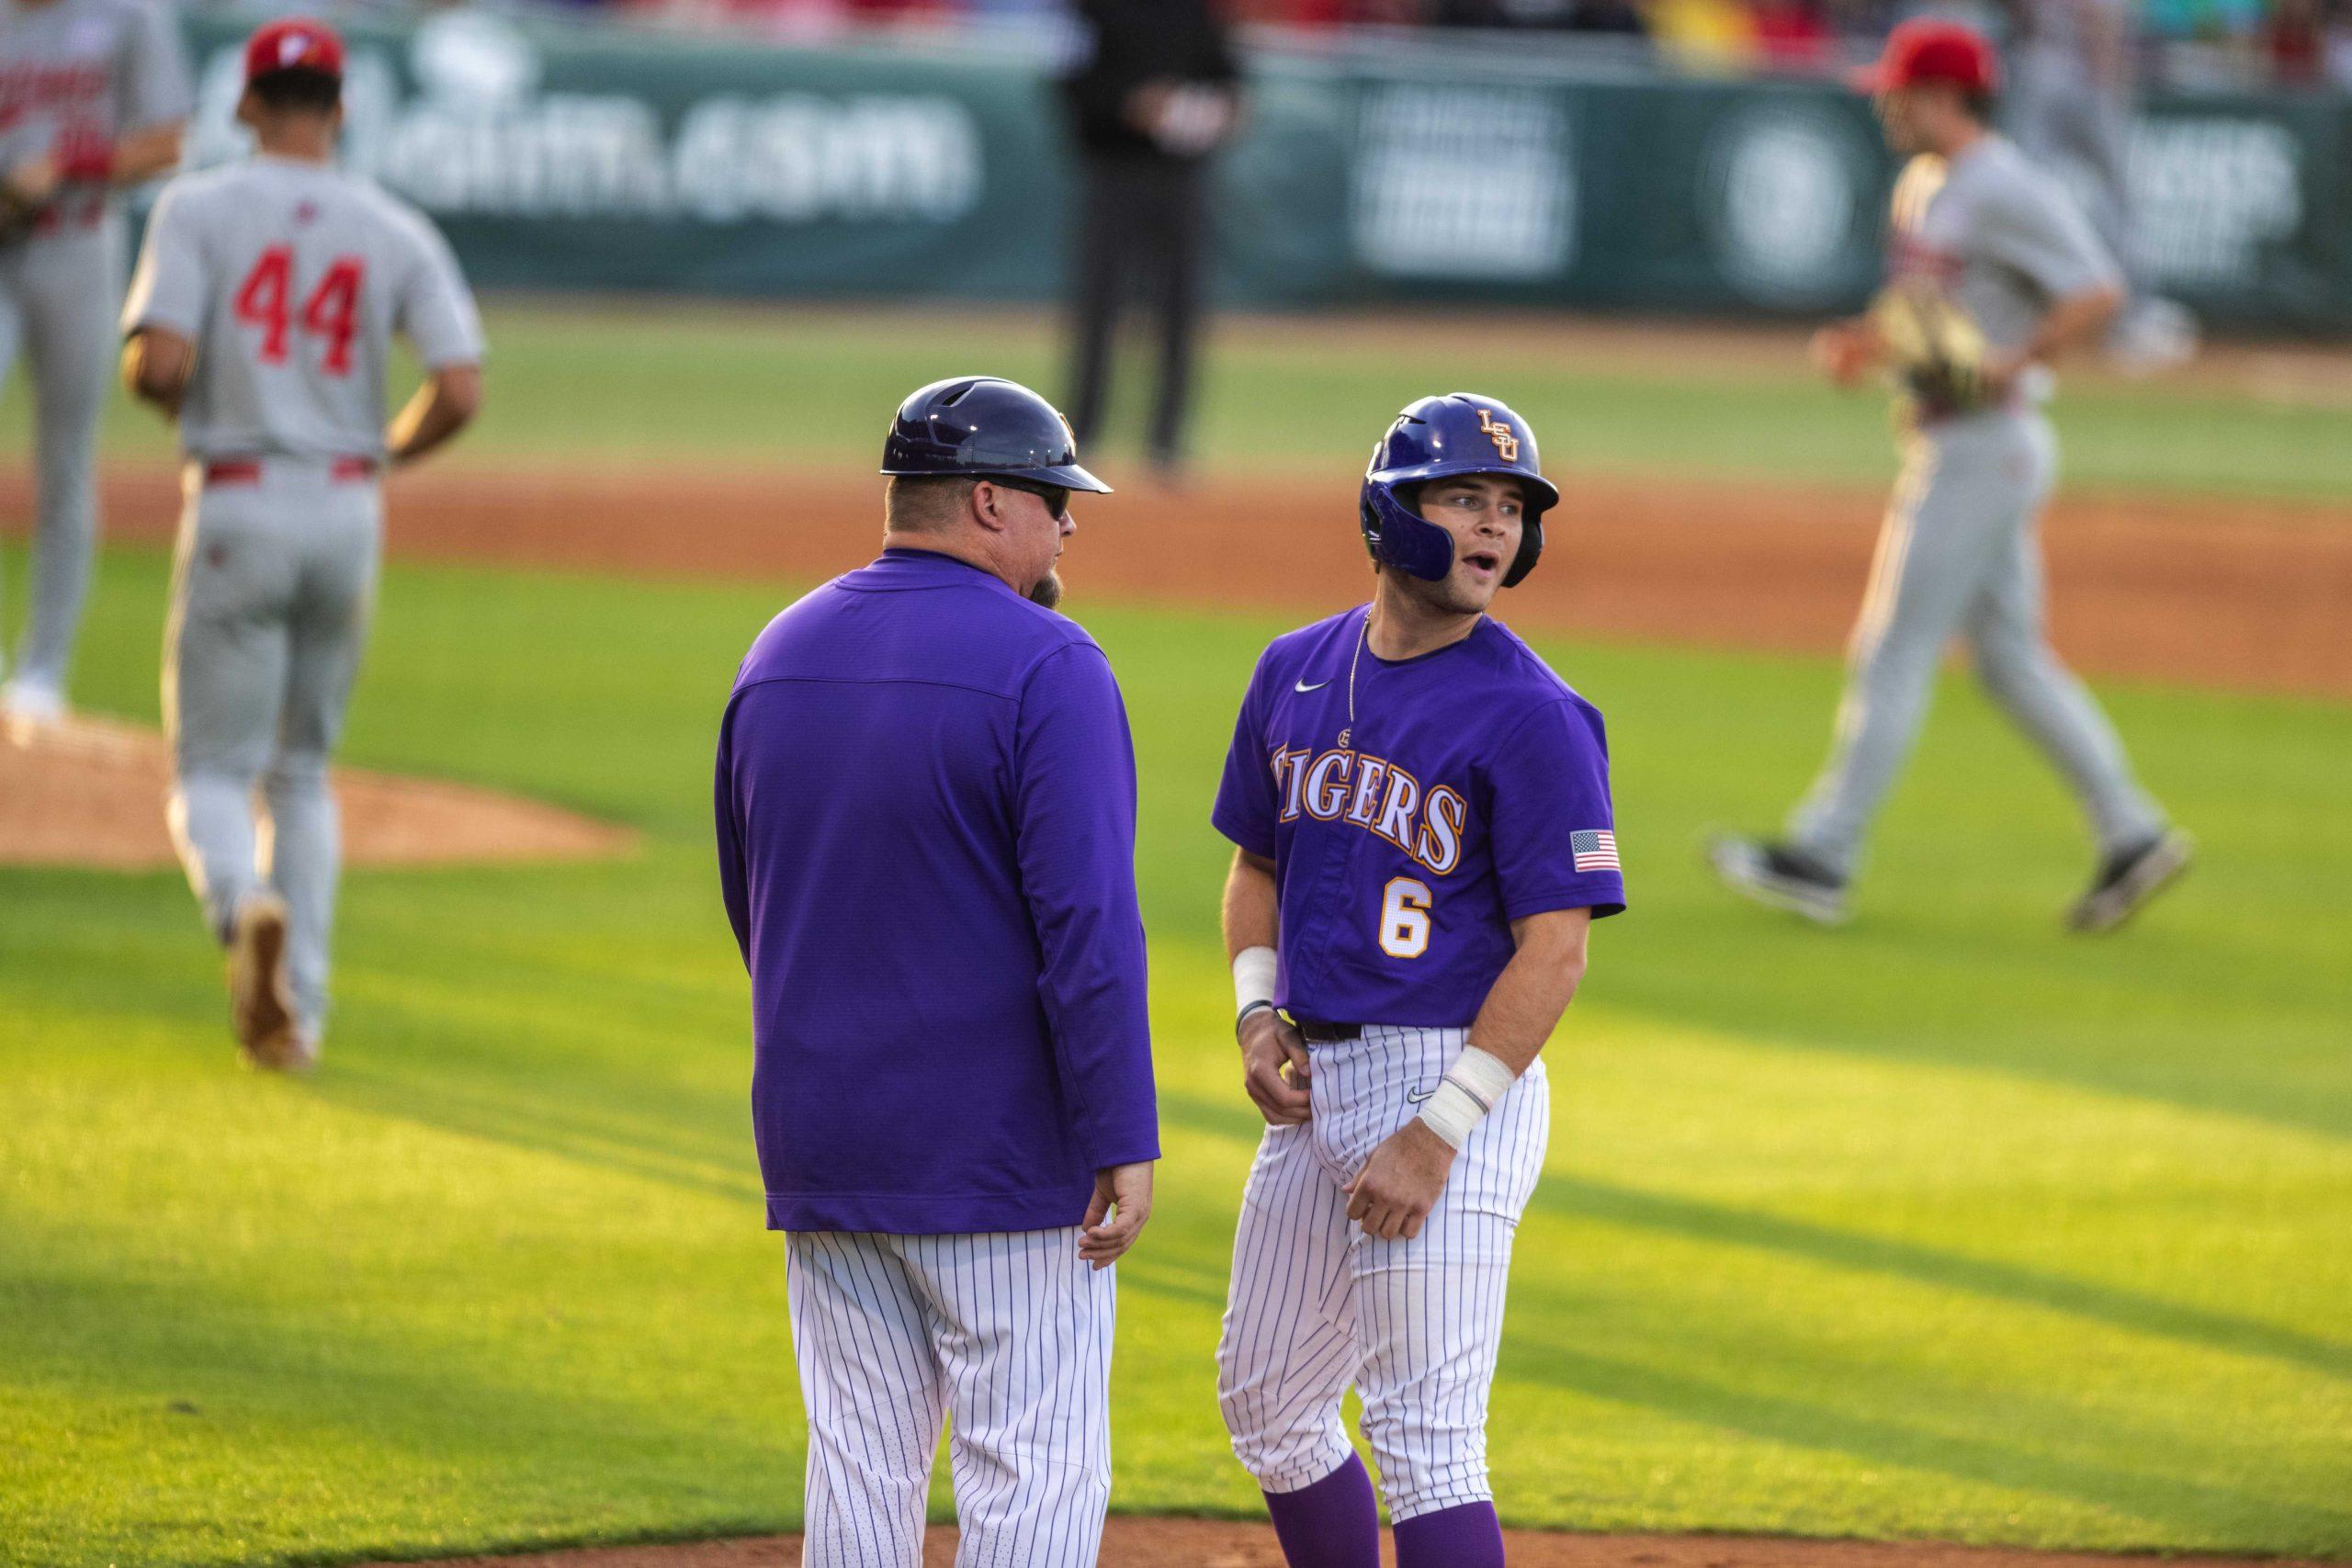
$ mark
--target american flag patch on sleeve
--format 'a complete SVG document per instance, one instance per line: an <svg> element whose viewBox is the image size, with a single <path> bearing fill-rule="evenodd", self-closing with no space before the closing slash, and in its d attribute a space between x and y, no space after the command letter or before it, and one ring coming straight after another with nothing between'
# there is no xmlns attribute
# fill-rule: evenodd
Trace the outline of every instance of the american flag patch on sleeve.
<svg viewBox="0 0 2352 1568"><path fill-rule="evenodd" d="M1622 871L1613 830L1574 830L1570 836L1575 870L1578 872Z"/></svg>

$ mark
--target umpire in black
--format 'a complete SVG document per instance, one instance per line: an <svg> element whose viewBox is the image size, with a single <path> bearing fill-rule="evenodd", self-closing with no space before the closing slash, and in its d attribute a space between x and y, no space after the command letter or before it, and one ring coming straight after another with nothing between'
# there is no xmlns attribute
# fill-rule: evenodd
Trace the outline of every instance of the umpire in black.
<svg viewBox="0 0 2352 1568"><path fill-rule="evenodd" d="M1238 118L1238 70L1227 31L1208 0L1078 0L1076 10L1084 42L1062 85L1083 168L1083 206L1075 265L1073 390L1068 401L1080 443L1098 439L1111 370L1111 351L1123 307L1136 291L1148 299L1160 331L1160 361L1148 437L1149 460L1165 478L1181 470L1200 310L1200 273L1204 253L1204 165L1209 155L1229 137Z"/></svg>

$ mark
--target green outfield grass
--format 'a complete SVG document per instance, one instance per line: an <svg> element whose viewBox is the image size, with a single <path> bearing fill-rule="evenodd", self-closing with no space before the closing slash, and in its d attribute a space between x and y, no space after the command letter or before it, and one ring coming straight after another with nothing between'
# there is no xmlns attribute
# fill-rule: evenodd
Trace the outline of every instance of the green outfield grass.
<svg viewBox="0 0 2352 1568"><path fill-rule="evenodd" d="M2343 810L2352 731L2343 706L2125 687L2109 694L2154 784L2204 840L2206 861L2178 894L2117 941L2070 941L2054 924L2087 859L2061 793L1969 691L1950 690L1886 827L1856 926L1826 934L1733 907L1703 883L1693 846L1709 822L1769 824L1819 754L1837 676L1829 662L1553 642L1544 650L1610 713L1633 913L1597 931L1589 985L1551 1049L1558 1129L1521 1247L1495 1418L1497 1482L1510 1523L2352 1555L2352 825ZM351 761L503 784L639 826L644 852L619 864L349 876L337 1024L315 1079L264 1081L234 1065L214 961L177 877L0 871L0 1562L60 1566L302 1562L767 1529L796 1523L801 1448L778 1243L763 1233L747 1125L747 990L718 910L706 827L708 743L740 649L788 587L667 585L395 567L349 738ZM1256 1122L1238 1091L1213 908L1225 852L1203 820L1235 699L1271 621L1100 607L1083 598L1070 607L1098 631L1126 682L1145 779L1142 854L1167 1141L1159 1217L1123 1271L1115 1507L1253 1515L1255 1493L1226 1454L1209 1378L1234 1209ZM91 707L152 718L164 560L121 551L106 560L79 694Z"/></svg>
<svg viewBox="0 0 2352 1568"><path fill-rule="evenodd" d="M1779 368L1737 353L1723 366L1694 367L1684 347L1566 352L1536 330L1521 340L1473 318L1453 352L1434 349L1425 323L1401 350L1377 321L1337 316L1264 330L1229 322L1204 362L1201 441L1203 465L1213 469L1359 464L1378 423L1415 396L1464 386L1508 399L1547 437L1550 458L1608 470L1875 484L1894 468L1884 399L1831 391L1807 373L1794 341ZM961 369L1011 375L1055 393L1062 383L1060 341L1050 317L914 309L892 313L624 304L593 307L515 300L492 302L491 396L485 423L452 460L490 464L515 457L566 461L813 460L835 466L876 449L888 411L914 385ZM2071 387L2058 406L2069 482L2105 488L2352 503L2352 405L2342 387L2316 401L2265 400L2197 383L2092 380ZM107 439L117 454L163 456L170 445L164 425L117 398ZM0 449L21 443L27 400L19 390L0 406ZM1141 418L1132 396L1120 410L1124 429ZM1103 457L1114 468L1133 447L1115 443Z"/></svg>

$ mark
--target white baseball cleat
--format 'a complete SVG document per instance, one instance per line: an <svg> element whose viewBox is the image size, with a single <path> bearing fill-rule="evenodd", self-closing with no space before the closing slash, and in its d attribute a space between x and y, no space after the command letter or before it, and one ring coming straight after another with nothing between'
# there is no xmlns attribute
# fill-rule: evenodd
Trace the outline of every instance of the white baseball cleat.
<svg viewBox="0 0 2352 1568"><path fill-rule="evenodd" d="M37 677L20 675L0 686L0 722L4 722L10 739L19 745L28 745L38 731L62 724L69 712L62 688L52 682Z"/></svg>
<svg viewBox="0 0 2352 1568"><path fill-rule="evenodd" d="M2187 872L2194 854L2194 840L2177 829L2166 829L2149 840L2108 857L2100 866L2089 889L2071 907L2067 918L2068 929L2084 933L2100 933L2115 930Z"/></svg>
<svg viewBox="0 0 2352 1568"><path fill-rule="evenodd" d="M255 1067L284 1072L304 1072L316 1061L316 1043L307 1041L298 1027L285 966L287 911L283 899L269 893L246 897L237 910L227 970L234 1031L247 1061Z"/></svg>
<svg viewBox="0 0 2352 1568"><path fill-rule="evenodd" d="M1800 851L1774 841L1725 834L1710 837L1704 849L1707 861L1726 888L1749 901L1793 914L1823 926L1842 924L1849 918L1844 880Z"/></svg>

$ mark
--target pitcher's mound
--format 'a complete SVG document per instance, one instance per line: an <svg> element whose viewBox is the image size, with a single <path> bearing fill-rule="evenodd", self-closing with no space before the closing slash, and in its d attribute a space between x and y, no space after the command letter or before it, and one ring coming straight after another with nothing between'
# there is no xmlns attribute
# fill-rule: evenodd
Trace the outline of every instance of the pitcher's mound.
<svg viewBox="0 0 2352 1568"><path fill-rule="evenodd" d="M145 870L177 863L164 818L171 767L161 734L115 721L78 716L27 733L0 735L0 863ZM547 806L475 787L338 768L332 774L341 807L344 853L346 863L417 865L584 859L619 854L634 845L633 832Z"/></svg>

